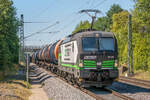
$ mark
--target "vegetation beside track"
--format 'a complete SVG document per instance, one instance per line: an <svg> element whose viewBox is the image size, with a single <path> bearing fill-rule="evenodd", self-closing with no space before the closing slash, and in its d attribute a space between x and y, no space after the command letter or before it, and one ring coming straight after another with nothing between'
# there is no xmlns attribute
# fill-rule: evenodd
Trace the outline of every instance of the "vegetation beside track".
<svg viewBox="0 0 150 100"><path fill-rule="evenodd" d="M125 65L126 68L128 64L128 17L129 13L132 14L132 32L133 38L132 36L133 43L132 41L133 49L133 65L135 73L140 73L145 76L142 77L147 77L147 74L142 74L141 70L145 73L149 73L146 71L149 71L150 73L150 20L148 20L150 16L150 13L149 0L133 0L135 3L135 5L132 11L130 11L130 12L123 9L118 5L114 4L109 10L110 11L106 12L106 16L101 17L96 20L94 27L95 29L103 31L110 31L114 32L116 36L118 41L119 57L119 65L121 66ZM90 28L90 25L88 21L81 21L76 27L74 31L73 30L73 34L79 30L81 29L85 29Z"/></svg>
<svg viewBox="0 0 150 100"><path fill-rule="evenodd" d="M25 75L16 75L18 74L14 75L7 76L7 78L6 78L2 81L0 81L0 100L28 100L28 99L31 94L31 92L28 88L29 86L29 88L31 87L30 84L25 81Z"/></svg>
<svg viewBox="0 0 150 100"><path fill-rule="evenodd" d="M15 69L15 64L19 63L18 62L18 52L19 42L17 34L18 30L18 20L16 16L16 9L13 5L13 4L12 0L0 0L0 12L1 10L0 17L0 73L1 79L5 77L7 73L8 73Z"/></svg>
<svg viewBox="0 0 150 100"><path fill-rule="evenodd" d="M150 72L149 71L137 70L139 71L135 71L135 75L132 77L135 78L143 80L150 80Z"/></svg>
<svg viewBox="0 0 150 100"><path fill-rule="evenodd" d="M27 83L24 81L18 80L15 80L11 81L6 81L0 82L0 100L28 100L28 99L31 94L30 90L27 89L26 86L27 88Z"/></svg>
<svg viewBox="0 0 150 100"><path fill-rule="evenodd" d="M6 73L10 73L13 70L15 70L15 67L18 62L18 54L19 40L17 35L19 22L16 16L16 9L13 5L13 4L12 0L0 0L0 12L1 10L0 15L0 79L2 79L8 74Z"/></svg>

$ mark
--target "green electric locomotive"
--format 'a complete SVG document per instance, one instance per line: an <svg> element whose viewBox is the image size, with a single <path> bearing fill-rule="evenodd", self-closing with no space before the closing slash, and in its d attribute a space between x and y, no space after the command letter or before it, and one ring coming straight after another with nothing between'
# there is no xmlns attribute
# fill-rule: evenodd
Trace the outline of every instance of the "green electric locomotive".
<svg viewBox="0 0 150 100"><path fill-rule="evenodd" d="M114 80L118 78L117 58L118 54L117 41L113 33L111 32L104 32L92 30L87 30L85 31L81 31L56 42L50 45L49 46L47 50L46 49L42 51L45 55L45 57L41 57L47 59L45 60L41 60L38 62L43 62L47 67L49 69L59 75L63 77L67 80L73 82L71 83L77 84L83 87L89 87L91 86L102 87L106 86L111 85ZM37 57L39 56L34 56Z"/></svg>

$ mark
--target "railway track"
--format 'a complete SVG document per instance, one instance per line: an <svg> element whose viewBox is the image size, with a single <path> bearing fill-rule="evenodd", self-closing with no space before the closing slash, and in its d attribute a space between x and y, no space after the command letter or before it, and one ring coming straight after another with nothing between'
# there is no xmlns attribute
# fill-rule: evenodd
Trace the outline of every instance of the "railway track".
<svg viewBox="0 0 150 100"><path fill-rule="evenodd" d="M149 89L150 89L150 81L143 80L132 78L120 76L118 81L121 82L122 82L134 85L142 87Z"/></svg>
<svg viewBox="0 0 150 100"><path fill-rule="evenodd" d="M92 87L88 89L86 89L93 93L97 95L98 96L102 97L103 99L104 100L135 100L133 98L129 97L118 92L108 87L104 88L96 88Z"/></svg>
<svg viewBox="0 0 150 100"><path fill-rule="evenodd" d="M123 99L124 100L134 100L134 99L125 95L123 95L118 92L114 90L109 88L105 88L106 90L110 92L114 95Z"/></svg>
<svg viewBox="0 0 150 100"><path fill-rule="evenodd" d="M52 76L58 77L58 79L62 79L60 80L64 81L69 85L77 89L78 89L94 98L97 100L135 100L127 96L123 95L116 91L109 88L104 88L103 90L98 88L99 89L94 88L96 89L95 91L93 87L91 91L91 87L90 89L80 87L76 85L74 85L70 82L67 81L63 78L59 76L54 73L53 73L48 70L43 69L50 75L54 75ZM103 95L102 97L102 95L105 91L105 94L109 94L109 96L107 95Z"/></svg>

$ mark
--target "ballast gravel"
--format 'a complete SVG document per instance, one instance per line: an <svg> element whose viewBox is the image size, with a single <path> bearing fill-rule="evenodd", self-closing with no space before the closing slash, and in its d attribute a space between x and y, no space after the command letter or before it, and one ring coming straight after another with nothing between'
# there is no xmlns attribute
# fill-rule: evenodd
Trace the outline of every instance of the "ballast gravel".
<svg viewBox="0 0 150 100"><path fill-rule="evenodd" d="M50 99L51 100L96 100L96 99L81 91L75 88L62 80L52 74L52 75L43 69L36 66L34 66L34 72L36 76L38 76L37 82L38 81L40 81L43 86L44 91L45 91Z"/></svg>
<svg viewBox="0 0 150 100"><path fill-rule="evenodd" d="M120 82L115 82L112 84L113 85L109 87L111 88L122 94L130 97L136 100L150 100L150 89L143 88L141 87L135 86L128 84Z"/></svg>

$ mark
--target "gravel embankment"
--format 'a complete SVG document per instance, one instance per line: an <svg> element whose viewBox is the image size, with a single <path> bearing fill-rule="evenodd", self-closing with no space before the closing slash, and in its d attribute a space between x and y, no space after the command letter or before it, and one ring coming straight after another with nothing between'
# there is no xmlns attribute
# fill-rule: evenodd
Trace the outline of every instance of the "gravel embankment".
<svg viewBox="0 0 150 100"><path fill-rule="evenodd" d="M52 73L52 75L44 70L44 69L36 67L35 66L35 71L34 71L36 75L37 77L38 75L38 77L37 81L38 79L41 83L42 85L43 83L43 87L49 98L53 100L94 100L96 99L83 92L75 88L70 85L69 85L65 82L61 80L56 76L55 77Z"/></svg>
<svg viewBox="0 0 150 100"><path fill-rule="evenodd" d="M150 89L146 89L141 87L131 85L124 83L119 82L115 82L112 84L113 85L109 87L111 88L122 94L130 97L136 100L150 100Z"/></svg>

